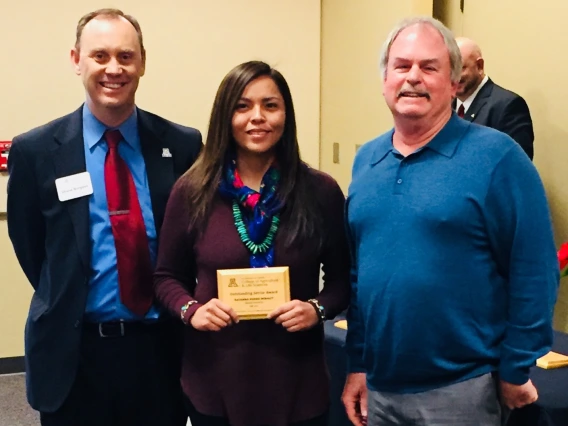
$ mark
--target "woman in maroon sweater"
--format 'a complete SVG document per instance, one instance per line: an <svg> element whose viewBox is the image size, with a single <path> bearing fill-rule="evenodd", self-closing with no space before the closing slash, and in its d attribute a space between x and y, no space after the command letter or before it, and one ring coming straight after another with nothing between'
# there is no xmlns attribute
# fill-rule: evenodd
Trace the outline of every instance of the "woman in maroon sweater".
<svg viewBox="0 0 568 426"><path fill-rule="evenodd" d="M155 280L156 295L163 304L186 324L181 380L192 426L213 426L218 425L251 426L325 425L329 401L329 381L323 351L323 318L334 316L347 307L349 296L349 257L343 222L344 197L338 185L330 176L310 168L300 158L294 111L289 87L281 74L263 62L252 61L239 65L228 74L219 87L212 110L206 145L194 166L178 181L171 194L162 228ZM216 271L220 269L262 267L267 266L289 266L291 301L282 305L263 320L240 320L233 309L218 299ZM324 272L324 288L319 290L320 264Z"/></svg>

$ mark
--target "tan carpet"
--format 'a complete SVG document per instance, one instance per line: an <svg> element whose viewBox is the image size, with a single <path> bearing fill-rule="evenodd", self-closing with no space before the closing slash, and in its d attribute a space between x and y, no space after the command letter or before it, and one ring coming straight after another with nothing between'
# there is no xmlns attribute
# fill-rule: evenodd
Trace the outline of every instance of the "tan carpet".
<svg viewBox="0 0 568 426"><path fill-rule="evenodd" d="M40 426L39 415L32 409L28 405L25 394L25 377L22 373L18 375L12 375L0 376L0 426Z"/></svg>

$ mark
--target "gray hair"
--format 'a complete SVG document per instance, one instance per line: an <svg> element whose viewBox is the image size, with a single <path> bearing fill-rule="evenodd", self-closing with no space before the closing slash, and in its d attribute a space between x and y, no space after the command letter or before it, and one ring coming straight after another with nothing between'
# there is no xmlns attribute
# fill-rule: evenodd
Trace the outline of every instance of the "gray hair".
<svg viewBox="0 0 568 426"><path fill-rule="evenodd" d="M390 49L394 41L401 31L416 24L430 25L440 33L448 50L450 62L451 72L450 77L453 82L457 82L461 79L462 61L461 54L452 32L443 24L439 21L431 17L425 16L407 18L399 22L389 34L382 47L379 66L383 77L385 79Z"/></svg>

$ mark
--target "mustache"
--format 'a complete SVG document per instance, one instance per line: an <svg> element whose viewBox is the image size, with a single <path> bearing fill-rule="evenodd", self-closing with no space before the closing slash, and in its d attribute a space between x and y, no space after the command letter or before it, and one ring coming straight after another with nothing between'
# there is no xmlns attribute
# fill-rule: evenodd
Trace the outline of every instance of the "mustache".
<svg viewBox="0 0 568 426"><path fill-rule="evenodd" d="M397 98L399 98L405 96L415 96L424 97L429 100L430 100L430 96L429 92L410 89L401 89L397 94Z"/></svg>

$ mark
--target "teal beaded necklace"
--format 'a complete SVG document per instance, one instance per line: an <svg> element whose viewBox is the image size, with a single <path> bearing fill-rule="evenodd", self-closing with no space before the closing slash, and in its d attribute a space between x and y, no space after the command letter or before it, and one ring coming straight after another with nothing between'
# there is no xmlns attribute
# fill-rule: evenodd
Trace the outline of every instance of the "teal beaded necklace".
<svg viewBox="0 0 568 426"><path fill-rule="evenodd" d="M233 200L232 207L234 222L238 233L242 242L244 243L248 250L254 254L263 253L267 252L272 245L274 238L279 226L280 221L278 215L274 215L272 218L271 225L267 234L262 243L258 244L254 243L249 237L247 232L246 225L243 219L241 209L237 201Z"/></svg>

